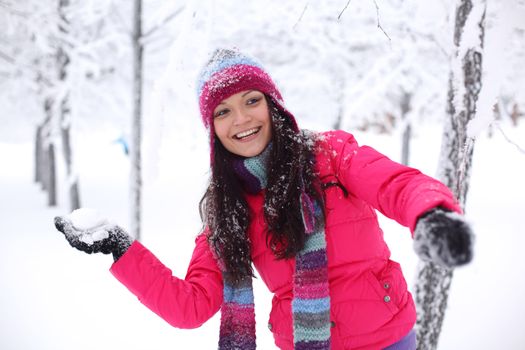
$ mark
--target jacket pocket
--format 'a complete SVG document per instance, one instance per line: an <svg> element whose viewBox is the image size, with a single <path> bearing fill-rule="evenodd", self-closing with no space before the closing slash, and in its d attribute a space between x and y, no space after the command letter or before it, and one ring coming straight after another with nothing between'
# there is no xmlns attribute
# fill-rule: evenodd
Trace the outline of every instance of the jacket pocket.
<svg viewBox="0 0 525 350"><path fill-rule="evenodd" d="M386 306L395 314L402 308L405 306L408 297L407 292L407 286L400 264L394 261L388 260L385 267L375 275L372 271L368 271L368 278L369 282L374 288L378 297L382 299Z"/></svg>
<svg viewBox="0 0 525 350"><path fill-rule="evenodd" d="M332 306L333 314L333 320L335 328L341 338L371 333L379 329L390 321L393 317L392 311L386 306L382 300L375 296L371 296L370 299L354 300L350 300L337 303Z"/></svg>
<svg viewBox="0 0 525 350"><path fill-rule="evenodd" d="M359 289L359 295L355 295L352 299L336 303L332 306L335 325L336 330L341 338L372 333L383 327L393 320L407 302L407 293L406 284L398 263L388 261L384 269L377 274L370 270L366 271L363 275Z"/></svg>

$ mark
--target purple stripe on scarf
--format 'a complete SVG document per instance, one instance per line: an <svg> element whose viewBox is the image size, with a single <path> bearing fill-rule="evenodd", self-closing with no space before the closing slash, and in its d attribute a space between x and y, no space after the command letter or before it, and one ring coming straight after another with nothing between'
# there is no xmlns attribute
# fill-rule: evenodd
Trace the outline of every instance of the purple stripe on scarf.
<svg viewBox="0 0 525 350"><path fill-rule="evenodd" d="M295 350L322 350L329 349L330 347L330 340L326 340L322 341L303 341L295 343Z"/></svg>
<svg viewBox="0 0 525 350"><path fill-rule="evenodd" d="M307 269L310 270L328 266L327 265L327 259L325 250L321 250L317 251L309 252L303 255L296 255L296 270L303 270Z"/></svg>
<svg viewBox="0 0 525 350"><path fill-rule="evenodd" d="M322 267L314 269L308 270L300 270L296 272L296 278L303 283L323 283L328 281L328 272L326 267L322 265Z"/></svg>
<svg viewBox="0 0 525 350"><path fill-rule="evenodd" d="M261 189L261 181L247 169L244 165L242 161L233 161L234 172L244 181L242 181L245 188L249 193L254 194L258 193Z"/></svg>
<svg viewBox="0 0 525 350"><path fill-rule="evenodd" d="M221 323L219 345L219 349L229 350L232 349L255 349L256 345L255 340L255 320L254 305L250 308L242 307L241 309L238 305L230 303L224 303L221 308Z"/></svg>
<svg viewBox="0 0 525 350"><path fill-rule="evenodd" d="M255 334L253 335L253 339L250 337L243 337L237 334L223 335L221 333L219 341L219 349L225 349L232 350L237 349L248 350L252 350L256 349Z"/></svg>
<svg viewBox="0 0 525 350"><path fill-rule="evenodd" d="M315 229L315 222L314 211L315 209L312 200L310 196L303 192L300 196L300 200L302 208L301 212L306 234L312 234Z"/></svg>

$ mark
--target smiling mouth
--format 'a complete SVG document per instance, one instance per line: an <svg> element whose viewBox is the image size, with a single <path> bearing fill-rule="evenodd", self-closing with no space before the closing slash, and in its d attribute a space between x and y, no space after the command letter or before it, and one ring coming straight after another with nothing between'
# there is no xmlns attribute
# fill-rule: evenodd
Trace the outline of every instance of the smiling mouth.
<svg viewBox="0 0 525 350"><path fill-rule="evenodd" d="M241 140L258 133L261 129L263 127L256 127L258 128L253 128L239 133L234 135L233 139Z"/></svg>

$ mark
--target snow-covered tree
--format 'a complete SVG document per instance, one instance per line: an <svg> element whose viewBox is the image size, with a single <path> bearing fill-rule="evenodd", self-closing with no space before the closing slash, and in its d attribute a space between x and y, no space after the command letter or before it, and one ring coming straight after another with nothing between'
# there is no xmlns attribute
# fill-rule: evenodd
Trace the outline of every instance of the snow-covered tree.
<svg viewBox="0 0 525 350"><path fill-rule="evenodd" d="M51 2L46 1L39 3L34 2L25 3L7 2L0 11L3 34L0 49L8 59L9 64L2 74L6 77L4 81L3 98L9 101L25 101L18 104L22 113L29 119L36 123L40 119L36 128L35 143L35 181L41 183L43 188L48 194L48 206L56 205L57 201L55 141L53 135L54 125L54 100L52 94L53 83L56 79L55 50L45 41L51 32L57 32L56 21L57 7L50 8ZM38 97L32 101L27 99L28 91ZM33 117L37 109L40 117Z"/></svg>
<svg viewBox="0 0 525 350"><path fill-rule="evenodd" d="M147 74L145 63L147 54L168 55L166 48L173 39L168 28L177 17L184 12L185 4L174 6L170 4L159 7L163 11L154 11L159 9L154 3L141 0L133 0L132 17L131 43L132 53L132 76L131 93L132 97L130 159L130 231L137 240L141 238L142 197L143 185L143 136L146 94Z"/></svg>
<svg viewBox="0 0 525 350"><path fill-rule="evenodd" d="M6 99L23 99L28 106L34 101L41 106L40 112L33 110L24 113L28 115L41 115L40 120L36 122L35 149L35 180L42 183L44 188L49 192L49 205L56 205L57 197L54 175L56 171L52 162L55 158L54 152L61 143L66 172L65 188L69 195L69 206L71 210L80 207L80 199L77 176L74 165L71 128L72 120L79 114L74 102L79 96L78 92L73 90L80 88L83 82L91 80L108 68L107 61L99 60L100 51L108 50L108 37L116 35L106 28L107 15L111 8L67 0L47 0L41 2L31 1L24 3L8 3L0 13L5 21L5 28L1 51L9 52L11 69L5 72L6 83L16 89L4 90ZM36 121L35 117L30 118Z"/></svg>
<svg viewBox="0 0 525 350"><path fill-rule="evenodd" d="M455 21L454 42L456 52L450 77L447 105L447 117L445 123L438 174L438 178L450 188L451 188L464 208L468 191L473 152L474 140L467 135L467 125L474 117L476 113L476 105L482 85L482 67L486 4L484 0L460 0L457 5ZM417 327L418 349L436 349L445 315L448 297L454 271L442 268L430 262L420 262L417 273L417 280L415 288L415 296L418 314Z"/></svg>
<svg viewBox="0 0 525 350"><path fill-rule="evenodd" d="M133 5L133 19L132 23L133 27L132 33L133 81L132 87L133 105L132 120L131 124L132 136L130 147L130 170L130 190L131 206L130 221L131 225L130 230L136 239L140 239L141 218L142 176L142 161L141 157L142 135L142 116L143 94L143 77L144 73L143 60L143 55L144 49L142 41L142 22L142 0L134 0Z"/></svg>
<svg viewBox="0 0 525 350"><path fill-rule="evenodd" d="M525 92L523 88L525 81L525 74L522 63L525 59L525 17L525 1L510 1L502 0L487 3L485 47L484 62L484 82L480 94L479 112L477 117L469 123L468 132L470 137L475 137L490 126L489 132L498 126L493 122L500 123L503 119L515 123L519 110L523 110L525 106Z"/></svg>
<svg viewBox="0 0 525 350"><path fill-rule="evenodd" d="M71 142L71 110L70 89L72 88L68 83L68 73L71 62L71 57L69 53L73 47L70 41L66 39L70 36L70 28L72 24L67 15L67 11L70 10L70 0L59 0L58 5L58 37L56 58L57 62L58 77L57 81L60 91L55 101L58 106L58 111L60 122L60 131L63 154L66 166L67 178L66 184L69 197L69 208L71 211L80 208L79 180L73 169L73 154Z"/></svg>

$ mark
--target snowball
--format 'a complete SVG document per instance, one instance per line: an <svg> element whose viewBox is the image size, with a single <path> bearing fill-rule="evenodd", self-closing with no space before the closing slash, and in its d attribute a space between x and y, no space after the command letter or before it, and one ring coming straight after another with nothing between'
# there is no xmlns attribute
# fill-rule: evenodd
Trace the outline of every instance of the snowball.
<svg viewBox="0 0 525 350"><path fill-rule="evenodd" d="M103 240L104 239L109 237L109 233L107 230L103 229L99 229L89 234L81 234L80 236L80 240L85 243L91 246L94 242Z"/></svg>
<svg viewBox="0 0 525 350"><path fill-rule="evenodd" d="M71 221L72 225L78 230L88 230L109 224L108 220L104 217L99 214L97 210L86 208L82 208L73 211L68 217Z"/></svg>

